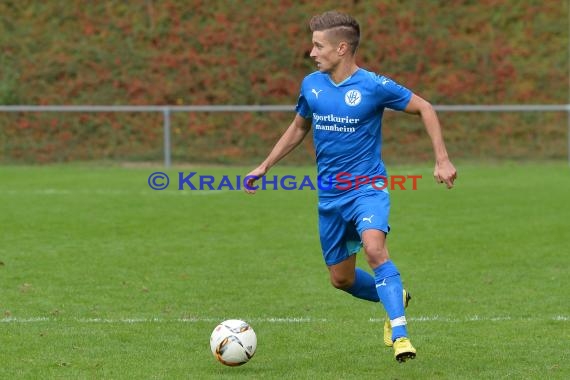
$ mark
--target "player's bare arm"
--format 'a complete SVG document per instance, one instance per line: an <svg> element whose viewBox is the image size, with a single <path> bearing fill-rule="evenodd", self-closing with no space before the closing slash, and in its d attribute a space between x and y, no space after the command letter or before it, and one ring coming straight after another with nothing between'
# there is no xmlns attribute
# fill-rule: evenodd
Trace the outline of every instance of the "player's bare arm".
<svg viewBox="0 0 570 380"><path fill-rule="evenodd" d="M311 119L306 119L297 114L292 122L276 144L266 159L256 168L249 173L248 173L246 177L251 177L246 181L247 185L244 190L250 194L254 194L255 190L253 189L256 178L258 179L264 176L269 170L273 166L298 146L303 140L311 128Z"/></svg>
<svg viewBox="0 0 570 380"><path fill-rule="evenodd" d="M420 115L421 118L431 140L435 155L434 179L439 183L445 183L448 189L453 187L457 174L455 167L451 162L448 155L443 138L440 123L435 110L429 102L414 93L405 110L407 113Z"/></svg>

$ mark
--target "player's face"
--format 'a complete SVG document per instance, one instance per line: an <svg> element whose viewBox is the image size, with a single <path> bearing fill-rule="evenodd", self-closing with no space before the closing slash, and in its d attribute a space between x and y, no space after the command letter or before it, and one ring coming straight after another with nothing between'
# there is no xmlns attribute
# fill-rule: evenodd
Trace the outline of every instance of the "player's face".
<svg viewBox="0 0 570 380"><path fill-rule="evenodd" d="M327 38L327 31L314 31L312 40L313 46L310 55L316 62L318 70L322 72L332 72L337 65L340 59L338 53L338 43L336 43Z"/></svg>

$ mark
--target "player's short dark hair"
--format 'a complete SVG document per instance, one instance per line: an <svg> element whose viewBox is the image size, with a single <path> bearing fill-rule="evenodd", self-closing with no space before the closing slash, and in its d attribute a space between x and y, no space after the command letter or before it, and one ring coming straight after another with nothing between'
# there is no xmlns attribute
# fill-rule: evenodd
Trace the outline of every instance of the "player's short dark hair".
<svg viewBox="0 0 570 380"><path fill-rule="evenodd" d="M360 36L360 27L357 21L352 16L334 11L328 11L318 15L313 16L310 21L309 24L311 32L318 31L331 31L334 37L339 40L343 40L347 42L351 48L352 53L354 54L358 48Z"/></svg>

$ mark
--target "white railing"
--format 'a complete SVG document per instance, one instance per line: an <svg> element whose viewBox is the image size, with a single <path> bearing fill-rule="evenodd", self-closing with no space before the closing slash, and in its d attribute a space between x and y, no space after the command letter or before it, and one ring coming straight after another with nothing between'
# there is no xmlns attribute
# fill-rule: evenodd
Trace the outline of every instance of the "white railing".
<svg viewBox="0 0 570 380"><path fill-rule="evenodd" d="M159 112L163 114L164 154L164 166L171 167L170 114L176 112L293 112L295 107L291 105L211 105L179 106L164 106L152 105L142 106L82 105L47 105L43 106L25 105L18 105L6 106L0 105L0 112L84 112L88 113L95 112ZM437 112L567 112L568 141L568 162L570 166L570 104L551 105L531 104L524 105L433 105Z"/></svg>

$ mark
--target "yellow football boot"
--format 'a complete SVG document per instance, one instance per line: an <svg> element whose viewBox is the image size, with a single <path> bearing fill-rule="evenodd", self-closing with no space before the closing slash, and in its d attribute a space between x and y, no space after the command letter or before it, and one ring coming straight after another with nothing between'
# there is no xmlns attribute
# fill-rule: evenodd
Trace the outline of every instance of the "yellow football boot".
<svg viewBox="0 0 570 380"><path fill-rule="evenodd" d="M391 347L393 346L392 337L392 330L389 317L386 315L384 326L384 342L386 346ZM411 298L411 296L404 288L403 293L403 298L404 306L406 309Z"/></svg>
<svg viewBox="0 0 570 380"><path fill-rule="evenodd" d="M398 362L402 363L410 359L414 359L416 356L416 349L412 345L408 338L403 337L396 339L393 344L395 358Z"/></svg>

